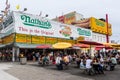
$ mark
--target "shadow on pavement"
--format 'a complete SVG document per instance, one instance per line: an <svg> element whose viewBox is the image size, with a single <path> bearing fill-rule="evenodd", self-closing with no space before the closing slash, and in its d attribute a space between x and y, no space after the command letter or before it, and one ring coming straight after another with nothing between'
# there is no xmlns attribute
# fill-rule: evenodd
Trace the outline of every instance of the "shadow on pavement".
<svg viewBox="0 0 120 80"><path fill-rule="evenodd" d="M117 80L119 80L120 78L119 73L120 75L120 65L117 65L115 70L113 71L105 71L105 74L102 74L90 75L84 73L82 69L81 71L78 67L77 69L74 64L69 66L69 68L64 70L57 70L56 66L54 65L49 65L43 66L36 63L32 63L34 64L28 64L28 65L37 67L41 67L49 70L53 70L60 71L74 75L79 76L80 76L93 79L96 80L114 80L112 79Z"/></svg>

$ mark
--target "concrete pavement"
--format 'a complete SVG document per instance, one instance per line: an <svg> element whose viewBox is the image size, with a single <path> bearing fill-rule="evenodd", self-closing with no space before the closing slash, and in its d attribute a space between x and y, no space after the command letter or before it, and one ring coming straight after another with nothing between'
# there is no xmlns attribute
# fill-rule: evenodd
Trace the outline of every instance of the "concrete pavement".
<svg viewBox="0 0 120 80"><path fill-rule="evenodd" d="M8 70L11 66L12 68L12 65L0 63L0 80L20 80L15 77L11 75L4 71L4 70Z"/></svg>
<svg viewBox="0 0 120 80"><path fill-rule="evenodd" d="M105 74L99 74L92 76L86 75L88 74L83 74L83 73L80 69L73 67L75 66L69 66L71 67L67 70L64 70L60 71L56 69L56 66L50 65L51 66L46 66L42 67L40 66L36 63L35 62L31 63L27 63L27 65L20 65L20 63L19 62L15 63L17 62L13 63L0 63L0 80L113 80L113 79L115 80L119 80L120 78L119 73L120 75L120 65L117 65L115 70L113 71L105 71Z"/></svg>
<svg viewBox="0 0 120 80"><path fill-rule="evenodd" d="M70 74L71 73L67 73L63 71L61 71L50 69L36 65L38 63L33 64L35 65L29 64L25 65L21 65L18 63L12 64L12 67L9 69L5 71L9 73L9 74L13 75L21 80L94 80L92 79L83 77ZM55 66L52 67L57 68Z"/></svg>

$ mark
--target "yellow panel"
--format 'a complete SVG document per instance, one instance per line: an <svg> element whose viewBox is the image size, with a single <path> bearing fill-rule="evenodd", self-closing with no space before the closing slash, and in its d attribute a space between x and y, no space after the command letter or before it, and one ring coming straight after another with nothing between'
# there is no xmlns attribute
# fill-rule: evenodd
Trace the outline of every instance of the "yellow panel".
<svg viewBox="0 0 120 80"><path fill-rule="evenodd" d="M40 37L38 36L32 36L32 43L35 44L40 44Z"/></svg>
<svg viewBox="0 0 120 80"><path fill-rule="evenodd" d="M46 44L53 44L57 42L57 38L54 38L46 37Z"/></svg>
<svg viewBox="0 0 120 80"><path fill-rule="evenodd" d="M107 31L106 22L100 20L93 17L90 18L90 23L91 29L92 31L104 34L107 34ZM108 24L109 28L108 31L109 35L112 34L111 25L112 24Z"/></svg>
<svg viewBox="0 0 120 80"><path fill-rule="evenodd" d="M45 44L45 37L44 36L40 36L40 42L38 43L42 44Z"/></svg>
<svg viewBox="0 0 120 80"><path fill-rule="evenodd" d="M14 42L14 34L12 34L3 38L3 44L5 44L9 43Z"/></svg>
<svg viewBox="0 0 120 80"><path fill-rule="evenodd" d="M26 43L31 43L31 35L26 35Z"/></svg>
<svg viewBox="0 0 120 80"><path fill-rule="evenodd" d="M16 34L16 42L25 43L26 43L26 35L24 34Z"/></svg>

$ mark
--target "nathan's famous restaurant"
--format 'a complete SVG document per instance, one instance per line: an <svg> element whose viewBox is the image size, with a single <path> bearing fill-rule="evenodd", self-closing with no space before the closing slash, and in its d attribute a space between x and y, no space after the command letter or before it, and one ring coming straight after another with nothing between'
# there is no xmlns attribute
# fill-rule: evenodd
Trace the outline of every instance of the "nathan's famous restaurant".
<svg viewBox="0 0 120 80"><path fill-rule="evenodd" d="M6 17L0 25L0 33L1 31L0 38L0 54L3 54L11 56L11 60L13 61L17 61L18 58L20 53L22 52L26 55L24 56L28 56L32 55L32 52L43 52L43 48L44 49L49 52L51 51L55 51L56 49L53 48L52 45L59 42L65 42L70 43L73 45L78 43L78 40L87 41L93 41L96 39L94 38L93 40L93 35L97 35L103 37L105 36L105 32L104 34L96 33L93 30L84 28L85 27L80 27L76 25L66 24L59 22L58 22L44 18L43 18L39 16L34 15L20 12L17 12L13 11ZM72 51L76 48L69 48L68 51L74 53L74 51ZM102 39L99 37L101 40L101 42L106 42L106 38ZM80 52L79 50L82 48L79 48L78 52ZM94 24L95 26L95 21ZM99 40L98 42L100 42ZM45 47L42 47L43 46Z"/></svg>

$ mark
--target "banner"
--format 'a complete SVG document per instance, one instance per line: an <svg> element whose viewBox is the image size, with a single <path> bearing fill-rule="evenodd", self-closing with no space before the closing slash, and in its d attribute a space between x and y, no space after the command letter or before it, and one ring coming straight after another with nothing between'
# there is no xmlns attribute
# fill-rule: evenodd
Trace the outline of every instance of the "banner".
<svg viewBox="0 0 120 80"><path fill-rule="evenodd" d="M48 20L44 18L42 18L39 16L37 16L29 14L22 13L16 12L14 12L15 22L15 29L16 33L18 33L30 35L42 36L51 37L62 38L66 39L70 39L72 36L74 40L75 39L80 36L85 36L83 37L91 38L92 31L91 30L78 27L74 26L61 23L56 22L51 20ZM86 31L88 33L89 31L90 35L86 35ZM81 33L84 31L84 34ZM66 16L68 17L72 16L70 15L71 16Z"/></svg>

